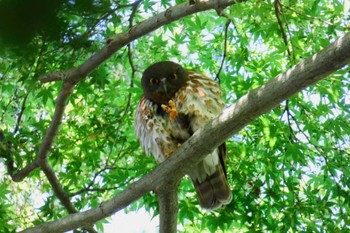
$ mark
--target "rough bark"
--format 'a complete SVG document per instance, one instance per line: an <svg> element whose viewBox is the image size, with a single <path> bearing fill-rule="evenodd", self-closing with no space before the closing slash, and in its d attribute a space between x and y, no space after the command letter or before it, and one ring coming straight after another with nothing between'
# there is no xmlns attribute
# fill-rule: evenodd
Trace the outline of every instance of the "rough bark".
<svg viewBox="0 0 350 233"><path fill-rule="evenodd" d="M181 180L174 180L176 181L160 186L156 191L159 205L159 217L160 227L159 232L162 233L176 233L177 231L178 208L178 191L179 181Z"/></svg>

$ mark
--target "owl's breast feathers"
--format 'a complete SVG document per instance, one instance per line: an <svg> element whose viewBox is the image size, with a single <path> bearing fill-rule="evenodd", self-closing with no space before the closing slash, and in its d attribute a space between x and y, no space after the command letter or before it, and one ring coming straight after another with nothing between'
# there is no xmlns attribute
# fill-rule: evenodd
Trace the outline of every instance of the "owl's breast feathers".
<svg viewBox="0 0 350 233"><path fill-rule="evenodd" d="M172 100L174 102L177 113L176 119L171 119L168 114L162 107L143 96L136 110L135 121L135 127L136 135L143 149L147 155L152 154L158 162L162 162L177 149L178 145L185 141L197 130L202 127L210 120L214 118L221 113L224 107L224 103L221 98L221 92L220 88L215 82L204 75L193 71L188 71L188 79L185 85L178 90ZM224 161L226 157L225 143L205 157L189 175L194 183L201 205L205 208L212 209L218 208L229 203L232 199L232 195L227 183L225 165Z"/></svg>

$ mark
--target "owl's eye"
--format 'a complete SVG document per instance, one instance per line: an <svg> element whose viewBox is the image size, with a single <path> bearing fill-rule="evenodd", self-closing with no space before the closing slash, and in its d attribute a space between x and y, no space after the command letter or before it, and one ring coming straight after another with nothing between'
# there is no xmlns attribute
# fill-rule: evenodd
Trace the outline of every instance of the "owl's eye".
<svg viewBox="0 0 350 233"><path fill-rule="evenodd" d="M150 78L149 81L151 85L155 85L159 83L159 80L154 78Z"/></svg>
<svg viewBox="0 0 350 233"><path fill-rule="evenodd" d="M169 76L171 80L176 80L177 79L177 75L176 74L172 74Z"/></svg>

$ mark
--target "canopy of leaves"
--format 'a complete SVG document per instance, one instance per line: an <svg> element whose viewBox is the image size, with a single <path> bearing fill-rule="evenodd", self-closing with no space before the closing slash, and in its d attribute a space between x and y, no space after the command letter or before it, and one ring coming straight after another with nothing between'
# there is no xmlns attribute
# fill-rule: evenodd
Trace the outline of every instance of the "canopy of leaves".
<svg viewBox="0 0 350 233"><path fill-rule="evenodd" d="M201 71L221 83L224 101L229 105L252 89L261 85L298 62L320 50L350 29L349 2L343 0L327 1L295 0L265 1L254 0L236 4L224 10L220 17L215 10L188 16L165 26L139 39L122 49L77 85L67 104L62 124L49 156L49 162L76 209L80 211L93 207L117 194L131 183L152 170L156 165L153 159L145 156L134 135L133 122L134 111L141 95L140 78L143 70L152 63L163 60L171 60L181 63L187 68ZM333 74L323 81L291 98L269 113L262 116L228 141L228 177L234 198L231 204L224 209L208 213L200 209L191 183L186 177L182 180L179 190L179 223L188 232L348 232L350 228L350 85L349 70L343 69ZM57 0L53 1L33 0L0 1L0 115L0 232L12 232L66 216L68 212L58 199L44 173L36 170L22 182L16 183L12 181L10 174L30 164L36 156L55 109L55 100L61 86L60 82L41 84L38 80L40 75L54 71L68 69L81 64L106 43L107 37L128 30L131 26L184 1L164 1L142 0L136 7L128 1ZM148 194L128 207L129 212L143 207L157 214L157 201L154 194ZM96 226L103 232L103 221Z"/></svg>

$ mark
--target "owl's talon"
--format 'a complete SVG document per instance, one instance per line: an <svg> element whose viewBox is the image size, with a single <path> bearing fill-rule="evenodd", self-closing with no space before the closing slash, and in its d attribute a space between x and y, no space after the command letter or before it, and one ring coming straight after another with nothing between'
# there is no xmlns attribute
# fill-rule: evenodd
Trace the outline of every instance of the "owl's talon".
<svg viewBox="0 0 350 233"><path fill-rule="evenodd" d="M161 106L164 111L168 113L169 113L169 117L171 121L175 120L178 114L176 107L176 106L173 100L169 100L168 105L162 104Z"/></svg>

